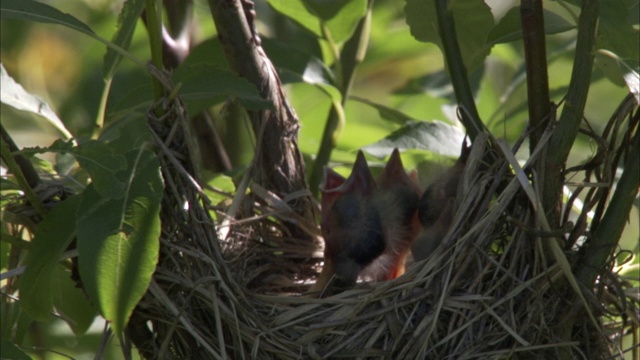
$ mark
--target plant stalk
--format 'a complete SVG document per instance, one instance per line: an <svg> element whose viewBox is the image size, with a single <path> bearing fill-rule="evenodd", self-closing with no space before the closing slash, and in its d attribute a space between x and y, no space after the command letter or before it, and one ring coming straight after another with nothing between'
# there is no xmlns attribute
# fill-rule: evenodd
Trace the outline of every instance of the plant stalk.
<svg viewBox="0 0 640 360"><path fill-rule="evenodd" d="M162 2L159 0L146 0L146 17L151 53L151 63L158 69L163 69L162 41ZM152 76L152 84L154 96L154 100L158 100L163 97L164 92L163 88L159 81Z"/></svg>
<svg viewBox="0 0 640 360"><path fill-rule="evenodd" d="M543 179L543 207L548 216L551 228L559 227L560 210L562 197L563 175L564 166L576 137L584 115L584 110L591 80L598 15L598 0L583 0L582 5L582 10L579 18L577 40L574 59L574 64L567 94L559 121L550 139L546 156L546 164L545 175Z"/></svg>
<svg viewBox="0 0 640 360"><path fill-rule="evenodd" d="M359 22L353 35L345 44L340 55L336 59L336 67L340 76L336 76L336 84L342 95L341 103L332 105L327 119L320 146L317 156L313 164L309 178L310 188L314 197L318 195L320 183L322 181L323 169L327 164L342 128L342 122L344 121L342 109L337 109L336 106L344 107L348 98L355 76L356 67L363 61L368 44L371 25L371 17L373 0L370 0L366 14Z"/></svg>
<svg viewBox="0 0 640 360"><path fill-rule="evenodd" d="M529 141L530 153L533 153L543 133L550 118L551 107L550 102L547 67L545 35L542 0L522 0L520 9L525 53L529 117L529 124L530 134Z"/></svg>
<svg viewBox="0 0 640 360"><path fill-rule="evenodd" d="M304 162L297 143L297 133L300 125L296 114L286 98L278 75L273 65L263 52L254 22L255 15L253 5L250 1L236 0L208 0L209 6L227 62L232 70L255 85L262 97L273 102L274 108L260 111L248 111L254 133L259 145L255 153L254 181L266 189L272 191L280 197L285 199L289 194L299 192L303 193L309 188L306 182ZM289 201L291 209L310 224L315 224L315 214L310 194L305 194ZM302 240L311 240L312 238L299 223L285 221L285 225L291 231L291 235Z"/></svg>
<svg viewBox="0 0 640 360"><path fill-rule="evenodd" d="M452 12L449 8L449 4L454 1L442 0L435 0L435 6L440 37L442 42L445 60L451 77L454 90L459 106L462 110L461 120L472 142L483 127L482 123L479 116L469 81L466 68L463 61L456 33L455 23Z"/></svg>

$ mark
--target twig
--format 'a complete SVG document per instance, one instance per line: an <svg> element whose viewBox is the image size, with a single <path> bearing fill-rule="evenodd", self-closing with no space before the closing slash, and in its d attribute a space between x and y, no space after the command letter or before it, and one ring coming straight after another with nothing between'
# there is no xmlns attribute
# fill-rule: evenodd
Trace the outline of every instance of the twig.
<svg viewBox="0 0 640 360"><path fill-rule="evenodd" d="M42 216L46 213L44 205L33 190L41 181L37 173L29 161L23 155L14 155L13 153L18 150L17 147L9 135L0 124L0 130L2 135L0 143L0 155L5 162L10 172L13 174L21 189L38 214Z"/></svg>
<svg viewBox="0 0 640 360"><path fill-rule="evenodd" d="M227 61L231 69L255 85L263 98L273 101L274 108L260 111L248 111L255 135L259 133L264 123L264 148L269 150L257 153L256 181L264 187L284 198L287 194L308 188L305 177L305 168L303 159L297 144L297 134L300 126L297 116L285 97L280 80L273 65L264 52L253 21L255 17L253 10L253 3L247 0L233 0L225 1L209 0L209 5ZM295 200L291 205L296 212L311 222L315 221L314 211L311 196ZM302 239L308 239L308 235L294 224L287 223L293 235Z"/></svg>

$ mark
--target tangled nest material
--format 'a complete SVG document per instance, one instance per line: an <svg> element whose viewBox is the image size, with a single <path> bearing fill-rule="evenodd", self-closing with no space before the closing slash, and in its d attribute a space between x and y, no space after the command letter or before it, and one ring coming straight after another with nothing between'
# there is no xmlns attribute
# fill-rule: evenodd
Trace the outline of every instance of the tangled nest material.
<svg viewBox="0 0 640 360"><path fill-rule="evenodd" d="M150 288L131 318L128 335L144 357L172 359L289 359L312 358L464 359L491 358L551 358L568 351L581 358L605 358L620 353L615 340L629 323L604 324L603 315L626 317L624 311L637 314L638 305L620 293L611 293L606 286L586 300L600 305L595 324L582 306L584 321L578 323L584 330L579 338L567 343L560 332L568 301L581 301L572 288L555 286L565 273L547 250L553 238L569 231L564 229L548 234L527 226L536 215L530 197L514 172L518 167L509 148L501 147L502 153L489 147L490 135L482 134L474 143L459 190L453 227L439 248L425 261L410 265L406 274L392 281L360 284L355 288L325 299L306 297L305 292L316 277L321 260L317 242L303 242L289 237L277 219L281 210L268 206L255 193L235 199L250 204L252 221L230 222L226 240L217 239L220 228L210 217L211 204L190 175L193 166L186 141L188 137L184 108L177 98L166 104L169 115L162 119L150 116L149 121L155 134L166 187L162 211L162 231L160 260ZM490 150L497 160L490 166L480 166ZM576 253L564 252L569 261ZM582 344L587 343L590 353L586 353Z"/></svg>

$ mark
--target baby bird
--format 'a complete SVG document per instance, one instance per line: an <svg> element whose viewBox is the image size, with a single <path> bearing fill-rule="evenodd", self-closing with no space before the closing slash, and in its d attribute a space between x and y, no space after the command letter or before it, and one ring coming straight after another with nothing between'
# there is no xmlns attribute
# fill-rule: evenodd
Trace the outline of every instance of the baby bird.
<svg viewBox="0 0 640 360"><path fill-rule="evenodd" d="M322 198L321 202L322 208L321 226L325 244L325 264L321 274L311 291L328 295L353 285L359 276L376 280L389 280L403 274L405 260L409 248L419 229L419 223L417 219L417 209L420 191L416 181L405 172L397 148L378 179L374 181L362 152L358 153L351 175L347 180L329 168L325 169L325 177L321 190Z"/></svg>
<svg viewBox="0 0 640 360"><path fill-rule="evenodd" d="M412 254L416 262L424 259L436 249L448 232L454 217L454 208L457 191L470 150L470 148L463 144L461 155L453 166L448 169L429 186L427 188L421 198L418 207L418 213L420 224L423 226L421 232L412 246Z"/></svg>
<svg viewBox="0 0 640 360"><path fill-rule="evenodd" d="M363 153L359 151L353 168L349 178L345 179L331 169L325 169L325 176L321 190L322 197L321 228L325 243L325 258L323 270L310 292L320 292L325 295L332 294L334 289L343 289L353 285L361 271L385 251L385 244L380 213L373 203L372 199L376 191L376 184L371 174Z"/></svg>
<svg viewBox="0 0 640 360"><path fill-rule="evenodd" d="M405 261L411 246L420 229L417 212L421 191L417 181L417 173L413 172L408 175L404 168L397 147L392 153L388 162L384 169L377 179L378 190L373 198L374 206L379 209L386 247L382 255L368 268L363 272L376 281L393 279L403 274L405 269Z"/></svg>

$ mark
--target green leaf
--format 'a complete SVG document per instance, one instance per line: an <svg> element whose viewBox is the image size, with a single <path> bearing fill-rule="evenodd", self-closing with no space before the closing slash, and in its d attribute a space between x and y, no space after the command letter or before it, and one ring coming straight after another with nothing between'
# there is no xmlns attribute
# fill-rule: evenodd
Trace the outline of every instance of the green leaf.
<svg viewBox="0 0 640 360"><path fill-rule="evenodd" d="M334 17L344 8L348 1L342 0L303 0L303 3L308 10L313 14L323 20L328 20Z"/></svg>
<svg viewBox="0 0 640 360"><path fill-rule="evenodd" d="M269 5L275 10L288 17L292 20L296 22L319 38L325 38L321 26L321 21L324 21L331 34L332 38L335 43L339 43L348 39L352 33L359 19L363 17L366 12L366 0L330 0L326 1L312 0L268 0Z"/></svg>
<svg viewBox="0 0 640 360"><path fill-rule="evenodd" d="M393 96L390 103L390 107L396 109L406 115L415 119L425 120L429 121L434 120L438 120L448 122L450 114L449 113L445 114L447 108L452 106L450 101L427 94L398 94Z"/></svg>
<svg viewBox="0 0 640 360"><path fill-rule="evenodd" d="M195 65L208 64L213 64L222 70L230 70L228 66L222 45L217 37L213 38L210 38L203 41L190 50L188 55L179 67L189 68ZM264 45L265 39L261 36Z"/></svg>
<svg viewBox="0 0 640 360"><path fill-rule="evenodd" d="M408 123L404 126L390 134L383 139L373 144L363 147L364 150L374 156L381 157L388 155L395 147L401 150L408 149L419 149L426 150L440 154L452 156L458 156L460 152L460 148L465 136L464 132L458 128L448 124L438 121L429 122L421 121Z"/></svg>
<svg viewBox="0 0 640 360"><path fill-rule="evenodd" d="M159 246L160 224L159 212L163 191L163 186L158 159L148 150L141 149L127 153L128 170L117 173L119 180L127 184L123 198L115 199L102 197L91 184L83 193L83 200L78 209L77 227L80 274L87 293L117 333L123 331L133 310L146 291L157 263Z"/></svg>
<svg viewBox="0 0 640 360"><path fill-rule="evenodd" d="M63 25L89 35L93 37L97 36L90 27L71 15L64 13L46 4L30 0L3 0L0 6L0 18L6 18L19 19L47 23Z"/></svg>
<svg viewBox="0 0 640 360"><path fill-rule="evenodd" d="M0 339L0 359L24 360L31 360L30 356L12 342L4 338Z"/></svg>
<svg viewBox="0 0 640 360"><path fill-rule="evenodd" d="M329 110L333 105L333 101L323 90L316 86L306 83L294 83L287 86L290 90L290 95L289 100L299 116L301 126L298 140L301 151L306 154L317 154L319 148L321 135L323 132Z"/></svg>
<svg viewBox="0 0 640 360"><path fill-rule="evenodd" d="M3 0L0 4L0 18L17 19L62 25L88 35L93 38L115 50L122 55L127 57L140 66L145 67L144 62L130 54L118 46L106 40L95 33L90 27L71 15L62 12L51 6L38 2L30 0Z"/></svg>
<svg viewBox="0 0 640 360"><path fill-rule="evenodd" d="M112 43L116 44L126 51L129 47L137 24L146 2L142 0L128 0L123 3L122 9L118 17L118 23L115 34L112 39ZM107 46L107 51L104 57L103 70L103 77L106 79L111 79L123 56L119 54L111 48Z"/></svg>
<svg viewBox="0 0 640 360"><path fill-rule="evenodd" d="M38 97L27 92L20 84L16 83L14 79L10 77L0 62L0 101L16 109L27 111L45 118L68 140L73 137L62 122L51 108L48 103Z"/></svg>
<svg viewBox="0 0 640 360"><path fill-rule="evenodd" d="M52 281L55 285L55 291L53 291L53 303L58 313L62 315L62 319L67 323L77 336L85 334L94 320L97 314L95 309L89 301L85 293L76 284L71 277L70 271L64 269L60 266L56 266L52 275Z"/></svg>
<svg viewBox="0 0 640 360"><path fill-rule="evenodd" d="M619 57L629 61L633 61L637 62L640 57L640 30L637 23L637 19L630 21L629 14L638 14L637 1L619 1L604 1L600 2L597 41L597 47L601 49L605 49L614 53Z"/></svg>
<svg viewBox="0 0 640 360"><path fill-rule="evenodd" d="M522 25L520 11L520 6L515 6L508 11L507 13L489 33L487 42L492 45L514 41L522 39ZM562 17L551 11L543 8L545 34L553 34L565 32L576 27L575 25L570 23Z"/></svg>
<svg viewBox="0 0 640 360"><path fill-rule="evenodd" d="M322 32L319 19L309 11L301 0L267 0L268 4L276 11L288 17L312 33L319 38L322 38Z"/></svg>
<svg viewBox="0 0 640 360"><path fill-rule="evenodd" d="M398 124L403 125L409 122L418 121L418 120L402 112L384 105L376 103L366 99L357 97L351 97L350 99L358 101L371 106L375 108L379 113L382 118Z"/></svg>
<svg viewBox="0 0 640 360"><path fill-rule="evenodd" d="M212 178L207 181L207 186L204 190L213 204L218 204L226 200L230 199L235 190L235 185L232 177L224 174L215 174ZM228 193L223 195L221 192Z"/></svg>
<svg viewBox="0 0 640 360"><path fill-rule="evenodd" d="M470 72L482 65L491 48L487 44L488 36L494 25L493 15L484 1L450 1L448 10L453 12L458 42L467 70ZM442 51L443 47L438 28L438 22L435 9L435 0L406 0L405 10L407 23L414 38L419 41L435 43Z"/></svg>
<svg viewBox="0 0 640 360"><path fill-rule="evenodd" d="M299 50L295 47L283 42L267 38L262 38L262 45L267 55L279 72L281 81L285 84L295 82L306 82L312 84L318 83L333 84L335 83L332 71L318 58Z"/></svg>
<svg viewBox="0 0 640 360"><path fill-rule="evenodd" d="M55 206L38 225L29 253L25 262L25 270L20 282L21 305L26 312L35 319L44 320L48 319L51 314L53 302L54 283L53 279L56 267L63 253L74 238L76 230L75 215L81 201L81 196L73 196Z"/></svg>
<svg viewBox="0 0 640 360"><path fill-rule="evenodd" d="M332 18L327 20L326 24L330 32L334 42L340 43L345 41L351 37L360 19L365 15L367 8L367 0L349 0L346 5L342 7L337 15Z"/></svg>
<svg viewBox="0 0 640 360"><path fill-rule="evenodd" d="M179 93L182 99L187 105L190 114L194 114L200 111L225 100L229 97L236 97L248 110L257 110L273 108L273 104L269 101L262 98L253 84L233 73L229 71L221 69L215 65L203 63L187 67L181 67L177 69L173 76L174 83L182 83Z"/></svg>
<svg viewBox="0 0 640 360"><path fill-rule="evenodd" d="M635 76L639 75L633 71L634 70L615 54L607 50L597 50L594 57L594 61L596 65L611 82L619 86L626 86L624 75L628 73L635 73ZM635 84L630 84L630 89L632 89L635 85L637 94L638 81L635 81Z"/></svg>
<svg viewBox="0 0 640 360"><path fill-rule="evenodd" d="M114 99L112 104L111 102L114 95L112 88L112 90L107 110L107 118L109 122L117 121L127 117L133 114L140 115L142 118L152 103L152 91L151 82L146 81L142 84L128 89L124 96L119 99Z"/></svg>
<svg viewBox="0 0 640 360"><path fill-rule="evenodd" d="M102 196L108 198L120 198L124 196L124 191L127 184L126 181L120 181L117 177L117 172L126 169L127 165L124 155L114 153L111 147L101 141L91 140L78 146L72 153L76 158L80 164L90 175L96 191Z"/></svg>
<svg viewBox="0 0 640 360"><path fill-rule="evenodd" d="M123 154L131 150L140 148L146 145L152 139L149 127L146 121L143 121L143 115L137 117L132 116L116 122L106 127L101 133L98 140L99 141L107 143L114 153Z"/></svg>

